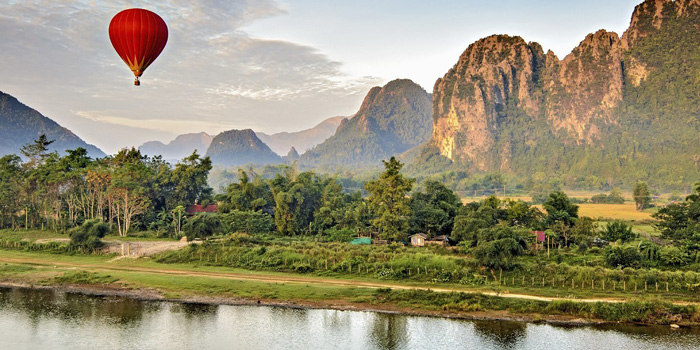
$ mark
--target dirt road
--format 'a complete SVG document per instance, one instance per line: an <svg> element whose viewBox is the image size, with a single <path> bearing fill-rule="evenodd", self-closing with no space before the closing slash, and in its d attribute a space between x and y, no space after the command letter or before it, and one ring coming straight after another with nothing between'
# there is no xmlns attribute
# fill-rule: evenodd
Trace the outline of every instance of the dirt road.
<svg viewBox="0 0 700 350"><path fill-rule="evenodd" d="M77 263L73 262L69 263L52 261L27 257L21 258L0 257L0 262L14 264L28 264L47 267L58 266L66 268L77 268L95 272L123 271L147 273L163 275L169 275L216 278L221 279L275 283L288 283L327 286L333 286L369 288L387 288L407 290L413 289L428 290L439 292L460 292L510 298L544 301L567 300L579 302L596 302L617 303L626 301L625 299L615 298L602 298L582 299L551 297L503 292L499 293L492 291L425 286L405 285L381 282L375 282L348 280L286 274L267 274L256 271L248 273L228 272L214 272L185 270L162 268L131 266L107 262L102 264ZM700 305L696 302L677 302L677 304L687 305L689 304Z"/></svg>

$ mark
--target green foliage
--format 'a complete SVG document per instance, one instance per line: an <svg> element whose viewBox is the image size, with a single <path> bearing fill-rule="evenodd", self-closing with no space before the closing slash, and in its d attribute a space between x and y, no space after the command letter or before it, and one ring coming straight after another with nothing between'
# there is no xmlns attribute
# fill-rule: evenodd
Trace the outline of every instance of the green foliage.
<svg viewBox="0 0 700 350"><path fill-rule="evenodd" d="M274 229L274 220L270 215L261 211L244 211L234 210L228 213L219 215L221 221L223 225L223 232L238 232L252 234L259 234L272 232Z"/></svg>
<svg viewBox="0 0 700 350"><path fill-rule="evenodd" d="M493 229L482 230L478 245L473 250L474 256L479 264L492 269L501 268L506 270L511 269L516 265L515 260L518 256L522 255L527 248L527 244L524 238L524 234L507 227L498 227Z"/></svg>
<svg viewBox="0 0 700 350"><path fill-rule="evenodd" d="M636 268L640 266L641 262L641 257L639 253L635 247L634 247L607 246L604 252L605 260L608 266L612 267L623 268L628 267L632 267Z"/></svg>
<svg viewBox="0 0 700 350"><path fill-rule="evenodd" d="M668 266L672 266L677 267L684 265L688 263L690 259L687 254L687 253L677 247L673 246L665 246L667 247L662 247L659 253L659 257L662 263Z"/></svg>
<svg viewBox="0 0 700 350"><path fill-rule="evenodd" d="M216 234L223 233L224 227L218 214L198 214L187 219L186 223L183 226L183 234L186 235L188 240L191 240L197 238L206 238Z"/></svg>
<svg viewBox="0 0 700 350"><path fill-rule="evenodd" d="M61 276L56 277L50 280L44 282L56 284L93 284L91 285L109 284L117 281L118 280L110 275L99 273L84 271L80 271L76 272L71 272L65 273Z"/></svg>
<svg viewBox="0 0 700 350"><path fill-rule="evenodd" d="M101 240L109 231L109 225L100 219L96 219L94 220L87 220L80 226L75 228L70 232L71 244L74 248L83 248L90 250L101 248L104 244Z"/></svg>
<svg viewBox="0 0 700 350"><path fill-rule="evenodd" d="M567 195L561 191L556 191L551 193L543 205L543 207L547 213L545 220L545 225L552 228L554 224L558 222L568 227L572 227L578 217L578 205L572 204Z"/></svg>
<svg viewBox="0 0 700 350"><path fill-rule="evenodd" d="M461 201L457 195L442 184L436 181L429 180L422 184L425 186L425 192L417 191L411 196L410 205L412 213L410 221L410 233L425 233L429 236L438 235L448 235L452 232L454 219L458 210L461 206Z"/></svg>
<svg viewBox="0 0 700 350"><path fill-rule="evenodd" d="M370 194L368 198L369 207L374 215L372 223L379 231L380 236L386 239L400 240L405 239L408 226L408 216L410 212L409 200L406 196L410 191L415 180L405 178L400 172L403 165L395 157L391 157L388 161L384 161L385 171L381 173L378 179L370 182L366 183L365 188Z"/></svg>
<svg viewBox="0 0 700 350"><path fill-rule="evenodd" d="M601 238L607 241L611 242L615 242L619 240L623 242L630 241L637 236L632 232L632 227L628 225L622 221L618 220L613 221L608 223L605 228L600 234Z"/></svg>
<svg viewBox="0 0 700 350"><path fill-rule="evenodd" d="M651 199L651 195L647 183L641 181L636 183L633 189L633 195L637 210L642 210L650 206Z"/></svg>
<svg viewBox="0 0 700 350"><path fill-rule="evenodd" d="M462 245L468 247L474 247L478 245L481 237L485 236L481 230L487 230L501 223L511 227L519 227L531 229L536 229L541 228L543 215L537 208L529 206L526 202L509 200L503 201L499 200L496 196L491 196L480 202L475 202L469 203L459 209L456 217L451 239L458 242L462 242Z"/></svg>
<svg viewBox="0 0 700 350"><path fill-rule="evenodd" d="M673 203L661 208L652 216L659 221L654 225L662 234L664 238L677 240L683 242L687 245L691 246L694 250L700 248L700 183L696 183L694 193L688 196L685 201L678 203Z"/></svg>
<svg viewBox="0 0 700 350"><path fill-rule="evenodd" d="M592 196L590 202L596 204L623 204L625 201L619 189L613 189L609 195L604 194L600 194Z"/></svg>

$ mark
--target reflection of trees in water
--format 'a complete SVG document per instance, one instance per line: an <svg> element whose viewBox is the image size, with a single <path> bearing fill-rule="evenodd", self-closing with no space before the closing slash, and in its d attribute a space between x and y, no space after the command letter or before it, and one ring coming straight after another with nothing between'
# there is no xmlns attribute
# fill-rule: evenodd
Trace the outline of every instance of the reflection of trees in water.
<svg viewBox="0 0 700 350"><path fill-rule="evenodd" d="M160 308L160 304L121 297L108 297L92 296L76 293L65 293L52 290L37 290L18 288L19 289L0 290L0 307L9 307L24 314L31 320L32 324L36 325L40 318L51 317L71 322L79 322L89 319L99 319L110 323L122 325L132 325L141 321L145 313L156 311Z"/></svg>
<svg viewBox="0 0 700 350"><path fill-rule="evenodd" d="M218 305L195 303L178 303L172 304L171 311L173 312L182 313L186 319L201 319L208 318L212 317L216 315L218 311Z"/></svg>
<svg viewBox="0 0 700 350"><path fill-rule="evenodd" d="M372 322L370 333L370 340L381 349L391 350L401 348L405 345L408 339L407 324L407 320L406 316L378 313L376 313Z"/></svg>
<svg viewBox="0 0 700 350"><path fill-rule="evenodd" d="M501 321L474 321L473 323L476 334L506 349L512 349L516 348L519 342L525 338L527 324L523 322Z"/></svg>
<svg viewBox="0 0 700 350"><path fill-rule="evenodd" d="M337 310L323 310L322 319L322 326L326 329L342 330L346 329L350 329L351 323L352 314L348 312L345 312Z"/></svg>

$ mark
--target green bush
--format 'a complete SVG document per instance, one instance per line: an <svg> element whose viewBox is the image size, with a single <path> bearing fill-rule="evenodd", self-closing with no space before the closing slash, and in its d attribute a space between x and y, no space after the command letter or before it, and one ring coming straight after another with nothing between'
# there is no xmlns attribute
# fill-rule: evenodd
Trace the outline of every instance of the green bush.
<svg viewBox="0 0 700 350"><path fill-rule="evenodd" d="M109 231L109 225L105 223L100 219L86 220L82 225L75 228L70 232L71 246L75 248L82 248L91 250L100 248L104 245L101 240Z"/></svg>

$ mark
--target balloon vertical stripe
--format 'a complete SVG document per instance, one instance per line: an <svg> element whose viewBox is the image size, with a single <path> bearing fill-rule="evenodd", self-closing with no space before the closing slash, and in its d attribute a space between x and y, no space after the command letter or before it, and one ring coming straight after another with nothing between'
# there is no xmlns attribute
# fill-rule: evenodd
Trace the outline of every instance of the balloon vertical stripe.
<svg viewBox="0 0 700 350"><path fill-rule="evenodd" d="M147 67L157 58L164 48L167 42L168 36L168 31L167 26L160 16L150 11L142 9L128 9L121 12L114 16L109 27L109 33L110 39L116 51L137 78L141 76Z"/></svg>

